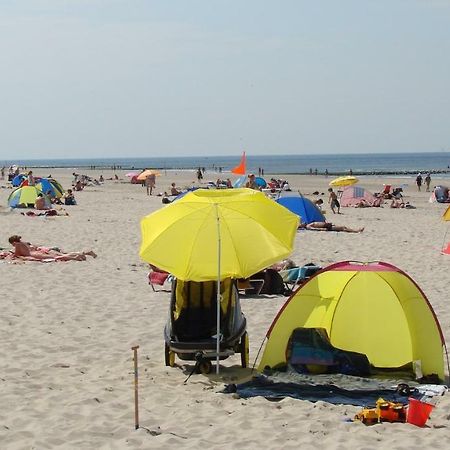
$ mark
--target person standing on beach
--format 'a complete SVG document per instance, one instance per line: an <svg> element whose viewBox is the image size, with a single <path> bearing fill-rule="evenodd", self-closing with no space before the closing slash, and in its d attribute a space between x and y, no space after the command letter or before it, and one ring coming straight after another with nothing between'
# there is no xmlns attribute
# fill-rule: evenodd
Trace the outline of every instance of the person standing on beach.
<svg viewBox="0 0 450 450"><path fill-rule="evenodd" d="M146 177L145 182L146 187L147 191L147 195L152 195L153 188L155 187L156 182L156 178L155 174L151 174Z"/></svg>
<svg viewBox="0 0 450 450"><path fill-rule="evenodd" d="M431 181L431 177L430 173L427 173L427 174L425 178L426 192L429 192L430 185Z"/></svg>
<svg viewBox="0 0 450 450"><path fill-rule="evenodd" d="M35 186L35 179L32 171L29 171L27 175L28 186Z"/></svg>
<svg viewBox="0 0 450 450"><path fill-rule="evenodd" d="M422 176L420 172L419 172L416 178L416 184L418 188L419 193L421 190L422 180Z"/></svg>
<svg viewBox="0 0 450 450"><path fill-rule="evenodd" d="M340 214L340 204L338 200L337 195L333 190L331 187L328 189L329 195L328 203L330 204L331 209L334 215L336 213L335 208L337 208L337 214Z"/></svg>

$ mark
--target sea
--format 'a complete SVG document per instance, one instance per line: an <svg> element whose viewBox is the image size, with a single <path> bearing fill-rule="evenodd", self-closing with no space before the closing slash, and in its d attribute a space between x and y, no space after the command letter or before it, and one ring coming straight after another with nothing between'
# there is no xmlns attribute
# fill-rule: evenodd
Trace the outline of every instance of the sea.
<svg viewBox="0 0 450 450"><path fill-rule="evenodd" d="M327 172L331 175L350 174L390 174L394 175L411 174L419 172L450 175L450 152L428 152L424 153L334 154L303 155L247 155L247 172L259 173L259 169L263 169L265 174L304 174L315 173L322 174ZM199 167L204 168L208 171L219 171L228 172L240 163L240 156L195 156L191 157L159 157L95 158L73 159L32 159L0 160L0 165L7 167L14 165L30 168L118 169L133 170L148 168L164 170L194 170Z"/></svg>

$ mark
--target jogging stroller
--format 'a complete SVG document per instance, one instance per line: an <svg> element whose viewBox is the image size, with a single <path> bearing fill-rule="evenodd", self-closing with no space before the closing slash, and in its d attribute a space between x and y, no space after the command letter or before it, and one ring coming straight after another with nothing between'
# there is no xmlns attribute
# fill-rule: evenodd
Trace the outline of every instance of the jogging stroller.
<svg viewBox="0 0 450 450"><path fill-rule="evenodd" d="M217 282L213 281L200 282L173 280L172 288L169 317L164 330L165 346L165 366L174 366L176 354L182 360L196 361L196 371L202 373L210 373L212 365L211 361L217 358L216 346ZM220 286L222 298L221 303L220 344L219 359L223 360L236 353L241 353L241 367L248 367L249 361L249 343L246 328L246 319L241 310L236 281L229 278L221 281Z"/></svg>

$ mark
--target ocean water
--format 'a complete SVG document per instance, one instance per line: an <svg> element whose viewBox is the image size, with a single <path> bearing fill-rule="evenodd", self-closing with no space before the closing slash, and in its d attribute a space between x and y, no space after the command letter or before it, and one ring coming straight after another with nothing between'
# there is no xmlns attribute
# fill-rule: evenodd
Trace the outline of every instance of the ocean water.
<svg viewBox="0 0 450 450"><path fill-rule="evenodd" d="M426 172L443 173L450 172L450 151L428 153L357 154L321 155L247 155L247 172L258 172L258 168L263 168L266 174L281 174L308 173L317 169L317 173L324 173L327 169L330 174L349 173L350 169L354 174L387 173L403 173ZM5 160L0 160L0 165L9 166L13 164L29 167L49 167L88 168L92 166L99 168L107 168L118 167L125 169L155 168L160 169L189 169L193 170L199 167L204 167L208 170L214 170L221 167L223 171L228 171L239 164L240 156L212 156L210 157L160 157L138 158L107 158L75 159Z"/></svg>

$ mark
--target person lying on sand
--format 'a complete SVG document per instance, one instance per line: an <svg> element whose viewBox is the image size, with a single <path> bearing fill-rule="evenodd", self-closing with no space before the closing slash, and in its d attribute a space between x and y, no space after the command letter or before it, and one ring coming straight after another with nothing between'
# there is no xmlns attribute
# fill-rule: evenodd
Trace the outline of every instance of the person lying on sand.
<svg viewBox="0 0 450 450"><path fill-rule="evenodd" d="M393 198L390 207L393 208L401 208L412 209L416 209L415 207L408 202L403 202L403 199L398 200L398 199Z"/></svg>
<svg viewBox="0 0 450 450"><path fill-rule="evenodd" d="M318 231L331 231L342 232L355 233L359 233L364 231L364 227L357 229L353 229L345 226L341 226L335 225L329 222L312 222L308 224L302 223L299 227L300 229L304 229Z"/></svg>
<svg viewBox="0 0 450 450"><path fill-rule="evenodd" d="M26 242L21 241L21 236L14 235L9 238L9 242L14 246L14 256L27 260L40 260L53 259L56 261L70 261L74 260L81 261L86 260L86 254L95 258L98 256L93 251L64 253L60 251L49 249L50 250L45 250Z"/></svg>

